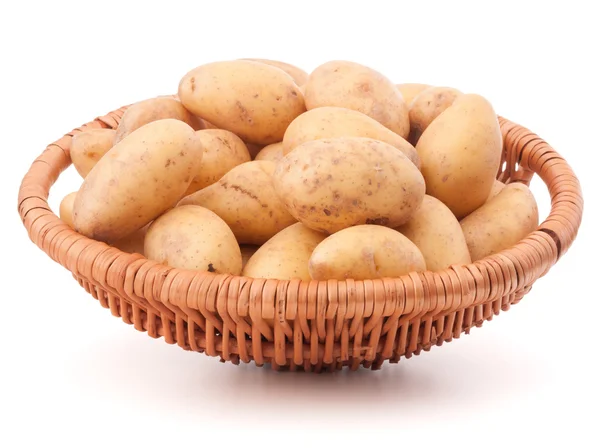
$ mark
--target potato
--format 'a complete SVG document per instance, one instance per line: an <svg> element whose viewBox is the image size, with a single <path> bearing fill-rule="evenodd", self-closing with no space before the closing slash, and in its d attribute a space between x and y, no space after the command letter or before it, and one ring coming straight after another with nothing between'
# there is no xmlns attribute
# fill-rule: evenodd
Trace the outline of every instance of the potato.
<svg viewBox="0 0 600 448"><path fill-rule="evenodd" d="M519 183L507 184L504 189L493 198L461 221L461 225L473 262L511 247L537 228L539 219L537 204L533 195L526 185Z"/></svg>
<svg viewBox="0 0 600 448"><path fill-rule="evenodd" d="M165 96L148 99L131 105L125 112L116 130L116 135L114 141L115 144L119 142L132 132L144 125L154 121L171 118L183 121L196 130L203 129L203 122L191 114L179 101L174 98Z"/></svg>
<svg viewBox="0 0 600 448"><path fill-rule="evenodd" d="M309 258L317 245L325 239L326 235L308 228L299 222L284 229L261 246L250 259L243 269L242 275L254 278L280 279L285 280L298 279L310 281L311 279L308 269Z"/></svg>
<svg viewBox="0 0 600 448"><path fill-rule="evenodd" d="M266 146L258 152L257 156L256 154L255 160L264 160L276 162L280 160L283 156L283 142L274 143Z"/></svg>
<svg viewBox="0 0 600 448"><path fill-rule="evenodd" d="M186 269L214 272L220 274L228 274L239 275L242 268L242 258L239 246L232 232L224 221L211 211L205 208L193 205L187 205L174 208L158 218L150 226L145 237L144 252L148 258L172 267Z"/></svg>
<svg viewBox="0 0 600 448"><path fill-rule="evenodd" d="M490 200L494 197L504 189L506 185L502 182L497 180L495 180L492 186L492 188L488 197L486 200L486 202Z"/></svg>
<svg viewBox="0 0 600 448"><path fill-rule="evenodd" d="M352 279L358 280L380 278L394 278L415 271L426 271L426 264L423 256L417 247L410 240L400 233L392 229L376 225L359 225L344 229L326 238L314 250L309 261L309 272L312 279L319 280L335 279L339 280Z"/></svg>
<svg viewBox="0 0 600 448"><path fill-rule="evenodd" d="M287 154L296 147L305 142L325 138L350 137L367 137L387 143L401 150L418 168L420 164L415 148L404 139L370 117L354 110L338 107L319 107L302 114L293 121L285 132L283 142L283 154Z"/></svg>
<svg viewBox="0 0 600 448"><path fill-rule="evenodd" d="M402 95L406 105L410 107L410 105L415 97L422 91L431 87L430 85L417 83L406 83L402 84L397 84L396 86Z"/></svg>
<svg viewBox="0 0 600 448"><path fill-rule="evenodd" d="M242 259L242 269L245 267L248 261L252 256L259 248L261 246L253 245L242 244L241 246L240 244L240 248Z"/></svg>
<svg viewBox="0 0 600 448"><path fill-rule="evenodd" d="M65 196L62 200L59 207L59 216L62 221L66 223L69 227L74 228L73 221L73 206L77 193L78 192L72 192Z"/></svg>
<svg viewBox="0 0 600 448"><path fill-rule="evenodd" d="M368 67L356 63L344 61L331 61L320 66L311 73L305 87L305 99L307 110L327 106L336 106L355 110L369 116L402 137L407 139L410 129L408 108L400 92L391 81L378 72Z"/></svg>
<svg viewBox="0 0 600 448"><path fill-rule="evenodd" d="M275 166L274 162L266 161L253 161L239 165L230 171L217 182L182 199L179 205L192 204L197 205L210 209L223 219L230 227L240 244L252 244L259 245L264 243L276 234L296 221L286 209L284 205L275 192L272 181L272 177Z"/></svg>
<svg viewBox="0 0 600 448"><path fill-rule="evenodd" d="M234 167L251 160L248 150L242 140L234 134L229 131L223 130L210 129L197 131L196 135L200 141L204 149L204 153L201 164L198 172L184 195L188 195L194 192L204 188L216 182Z"/></svg>
<svg viewBox="0 0 600 448"><path fill-rule="evenodd" d="M412 241L419 249L423 255L428 269L434 271L445 269L453 265L470 264L471 260L469 252L460 224L452 212L440 200L425 194L422 204L408 222L396 229Z"/></svg>
<svg viewBox="0 0 600 448"><path fill-rule="evenodd" d="M238 60L211 63L193 69L182 78L179 85L179 95L184 106L194 114L208 120L220 128L232 131L245 141L265 145L281 141L286 128L294 118L306 110L302 93L291 77L280 69L258 62Z"/></svg>
<svg viewBox="0 0 600 448"><path fill-rule="evenodd" d="M187 189L195 174L202 159L203 151L200 141L191 127L182 121L173 118L151 122L134 131L110 150L94 167L85 179L76 197L73 207L73 216L74 226L77 231L88 237L106 242L115 241L125 237L144 226L176 203Z"/></svg>
<svg viewBox="0 0 600 448"><path fill-rule="evenodd" d="M457 98L455 102L429 125L419 140L416 148L421 160L421 169L427 185L427 193L442 201L460 219L467 215L482 205L489 195L495 180L501 158L502 140L498 119L490 103L481 96L473 94L464 94Z"/></svg>
<svg viewBox="0 0 600 448"><path fill-rule="evenodd" d="M308 73L301 69L293 65L283 62L274 60L264 59L242 59L245 60L252 61L261 63L276 67L284 71L293 78L295 83L299 86L303 85L307 82L308 78Z"/></svg>
<svg viewBox="0 0 600 448"><path fill-rule="evenodd" d="M97 162L112 148L114 139L116 134L115 130L109 129L94 129L87 131L74 135L71 142L70 154L73 165L81 177L85 178Z"/></svg>
<svg viewBox="0 0 600 448"><path fill-rule="evenodd" d="M425 191L423 176L411 161L400 151L386 143L371 139L358 137L343 137L310 141L299 146L279 161L273 177L273 184L277 193L291 214L309 228L327 233L334 233L344 228L360 224L378 224L396 227L406 222L422 202Z"/></svg>
<svg viewBox="0 0 600 448"><path fill-rule="evenodd" d="M409 107L410 131L410 135L408 139L412 144L416 144L428 125L443 112L452 105L456 98L463 94L459 90L448 87L430 87L417 95L413 100Z"/></svg>

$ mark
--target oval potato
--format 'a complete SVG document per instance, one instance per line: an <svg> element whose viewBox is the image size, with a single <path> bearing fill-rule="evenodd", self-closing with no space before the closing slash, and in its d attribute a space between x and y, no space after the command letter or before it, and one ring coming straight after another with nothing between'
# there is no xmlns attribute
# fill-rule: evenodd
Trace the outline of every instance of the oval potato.
<svg viewBox="0 0 600 448"><path fill-rule="evenodd" d="M185 194L185 196L202 189L216 182L234 167L251 160L247 147L241 139L229 131L212 129L196 131L196 135L200 141L204 151L202 162L199 167L199 171L193 179Z"/></svg>
<svg viewBox="0 0 600 448"><path fill-rule="evenodd" d="M369 116L402 137L407 139L410 129L408 108L400 92L392 82L380 73L368 67L356 63L345 61L332 61L319 66L310 74L309 79L305 86L305 99L307 110L327 106L336 106L355 110Z"/></svg>
<svg viewBox="0 0 600 448"><path fill-rule="evenodd" d="M399 232L386 227L374 225L360 225L344 229L326 238L314 250L309 261L309 271L312 279L319 280L326 280L335 279L339 280L352 279L359 280L381 278L394 278L414 271L418 272L426 270L426 264L423 256L415 244Z"/></svg>
<svg viewBox="0 0 600 448"><path fill-rule="evenodd" d="M473 94L465 94L458 97L455 102L429 125L415 146L421 160L421 169L427 185L427 194L436 197L449 207L459 220L481 206L489 195L495 180L501 158L502 138L497 117L490 103L483 97Z"/></svg>
<svg viewBox="0 0 600 448"><path fill-rule="evenodd" d="M261 63L269 65L280 69L284 71L293 78L295 83L299 86L303 85L307 82L308 78L308 73L298 67L294 66L294 65L279 61L266 59L256 59L248 58L242 60L247 60Z"/></svg>
<svg viewBox="0 0 600 448"><path fill-rule="evenodd" d="M211 211L205 208L193 205L175 207L155 220L150 226L145 237L144 252L148 258L172 267L186 269L214 272L218 274L228 274L239 275L242 268L242 258L239 246L232 232L224 221Z"/></svg>
<svg viewBox="0 0 600 448"><path fill-rule="evenodd" d="M428 125L443 112L452 105L458 96L463 93L456 89L448 87L430 87L417 95L413 100L409 107L410 131L410 135L408 139L412 144L416 144Z"/></svg>
<svg viewBox="0 0 600 448"><path fill-rule="evenodd" d="M494 197L461 221L461 225L473 262L511 247L537 228L539 219L537 204L533 195L526 185L519 183L512 183L507 185Z"/></svg>
<svg viewBox="0 0 600 448"><path fill-rule="evenodd" d="M405 83L403 84L397 84L396 86L402 95L406 105L410 107L413 100L419 93L431 87L430 85L417 83Z"/></svg>
<svg viewBox="0 0 600 448"><path fill-rule="evenodd" d="M294 118L306 110L302 93L291 77L280 69L262 63L242 60L210 63L193 69L182 78L179 85L179 96L184 106L194 114L203 118L220 128L230 130L245 141L265 145L281 141L286 128Z"/></svg>
<svg viewBox="0 0 600 448"><path fill-rule="evenodd" d="M313 229L327 233L334 233L344 228L360 224L379 224L396 227L407 221L423 200L425 185L422 175L412 162L401 152L389 144L368 138L345 137L310 141L299 146L279 161L273 177L273 184L277 193L291 214L298 220Z"/></svg>
<svg viewBox="0 0 600 448"><path fill-rule="evenodd" d="M254 278L279 279L284 280L298 279L310 281L311 279L308 269L309 258L317 245L325 239L326 235L308 228L301 223L296 223L284 229L270 239L255 252L243 269L242 275Z"/></svg>
<svg viewBox="0 0 600 448"><path fill-rule="evenodd" d="M419 249L423 255L428 270L435 271L445 269L453 265L462 265L471 263L470 254L460 224L452 212L440 200L425 194L422 204L408 222L396 229L412 241Z"/></svg>
<svg viewBox="0 0 600 448"><path fill-rule="evenodd" d="M195 117L175 98L167 96L162 96L141 101L131 105L124 113L116 130L114 144L118 143L135 130L148 123L163 119L176 119L186 123L196 130L203 129L204 125L202 121Z"/></svg>
<svg viewBox="0 0 600 448"><path fill-rule="evenodd" d="M264 160L276 162L280 160L283 156L283 143L279 142L275 143L266 146L260 150L258 154L256 155L255 160Z"/></svg>
<svg viewBox="0 0 600 448"><path fill-rule="evenodd" d="M310 110L296 118L290 125L284 134L283 145L283 152L285 156L296 147L308 141L326 138L349 137L364 137L388 143L401 151L419 168L419 158L414 147L403 138L367 115L347 108L326 106Z"/></svg>
<svg viewBox="0 0 600 448"><path fill-rule="evenodd" d="M98 161L112 148L116 133L116 131L111 129L93 129L74 135L71 142L70 155L73 164L76 170L82 178L85 178Z"/></svg>
<svg viewBox="0 0 600 448"><path fill-rule="evenodd" d="M119 240L141 228L168 209L176 204L187 189L202 159L203 152L202 147L192 128L182 121L174 119L167 119L152 122L137 129L116 145L99 161L85 179L76 197L73 207L73 219L75 230L91 238L107 242Z"/></svg>
<svg viewBox="0 0 600 448"><path fill-rule="evenodd" d="M264 243L276 234L296 221L286 209L274 190L272 177L275 166L274 162L266 161L253 161L239 165L231 170L217 182L182 199L180 205L190 204L199 205L213 211L229 225L240 244L252 244L259 245Z"/></svg>

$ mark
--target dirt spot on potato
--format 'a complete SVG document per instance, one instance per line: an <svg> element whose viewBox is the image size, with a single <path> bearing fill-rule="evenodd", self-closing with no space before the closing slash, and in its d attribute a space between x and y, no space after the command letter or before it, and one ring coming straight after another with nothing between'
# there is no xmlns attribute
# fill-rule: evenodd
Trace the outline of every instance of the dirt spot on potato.
<svg viewBox="0 0 600 448"><path fill-rule="evenodd" d="M195 90L195 77L191 77L190 80L190 88L193 93Z"/></svg>
<svg viewBox="0 0 600 448"><path fill-rule="evenodd" d="M442 182L446 183L449 177L449 176L447 173L444 177L443 175Z"/></svg>
<svg viewBox="0 0 600 448"><path fill-rule="evenodd" d="M331 211L327 209L323 209L323 213L327 216L330 216L331 215Z"/></svg>
<svg viewBox="0 0 600 448"><path fill-rule="evenodd" d="M236 101L236 107L238 110L239 115L241 119L249 124L253 124L253 120L249 112L245 106L239 101Z"/></svg>
<svg viewBox="0 0 600 448"><path fill-rule="evenodd" d="M243 186L235 185L230 185L226 182L222 182L221 184L224 189L230 188L244 195L249 197L259 203L263 208L267 208L269 206L266 204L262 203L256 195L242 187Z"/></svg>
<svg viewBox="0 0 600 448"><path fill-rule="evenodd" d="M212 273L216 272L216 270L213 265L212 263L209 263L207 268L208 272L212 272Z"/></svg>
<svg viewBox="0 0 600 448"><path fill-rule="evenodd" d="M385 217L380 217L376 218L369 218L366 220L366 224L380 225L384 226L388 224L389 223L389 219Z"/></svg>
<svg viewBox="0 0 600 448"><path fill-rule="evenodd" d="M172 164L172 160L170 158L168 159L167 159L165 164L164 167L167 168Z"/></svg>

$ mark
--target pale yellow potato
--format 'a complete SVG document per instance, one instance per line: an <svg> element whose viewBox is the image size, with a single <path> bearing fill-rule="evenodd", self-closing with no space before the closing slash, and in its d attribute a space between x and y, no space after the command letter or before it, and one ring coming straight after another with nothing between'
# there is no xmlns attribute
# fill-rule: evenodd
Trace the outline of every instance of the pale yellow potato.
<svg viewBox="0 0 600 448"><path fill-rule="evenodd" d="M242 269L245 267L248 261L252 256L259 248L261 246L255 245L242 244L241 246L240 244L240 248L242 259Z"/></svg>
<svg viewBox="0 0 600 448"><path fill-rule="evenodd" d="M436 118L449 107L453 104L456 99L463 93L458 90L448 87L430 87L417 95L409 106L410 131L410 135L408 139L412 144L416 144L424 131L431 123Z"/></svg>
<svg viewBox="0 0 600 448"><path fill-rule="evenodd" d="M162 96L141 101L131 105L124 113L116 130L114 142L115 144L122 140L129 134L142 126L151 122L163 119L175 119L180 120L186 123L196 130L203 129L204 125L203 122L193 115L183 106L181 102L172 97Z"/></svg>
<svg viewBox="0 0 600 448"><path fill-rule="evenodd" d="M283 142L278 142L266 146L260 150L258 154L256 155L254 160L264 160L276 162L280 160L283 156Z"/></svg>
<svg viewBox="0 0 600 448"><path fill-rule="evenodd" d="M426 190L423 177L417 168L403 153L387 143L362 137L343 137L310 141L299 146L279 161L273 177L273 184L277 193L289 211L296 219L312 229L327 233L334 233L344 228L360 224L377 224L396 227L406 222L422 202Z"/></svg>
<svg viewBox="0 0 600 448"><path fill-rule="evenodd" d="M227 274L240 275L242 267L242 258L239 246L232 232L224 221L213 212L205 208L193 205L187 205L173 208L158 218L150 226L145 237L144 250L146 257L172 267L186 269L214 272L218 274Z"/></svg>
<svg viewBox="0 0 600 448"><path fill-rule="evenodd" d="M73 221L73 206L77 193L78 192L72 192L65 196L62 200L59 207L59 216L62 221L66 223L69 227L74 228Z"/></svg>
<svg viewBox="0 0 600 448"><path fill-rule="evenodd" d="M259 245L264 243L276 234L297 221L290 214L274 190L272 179L275 163L270 161L252 161L237 166L230 171L217 182L182 199L178 205L194 204L207 208L213 211L229 225L240 244L250 244Z"/></svg>
<svg viewBox="0 0 600 448"><path fill-rule="evenodd" d="M306 106L310 110L318 107L331 106L342 107L355 110L369 116L402 137L407 139L410 129L408 108L400 92L392 82L380 73L368 67L353 62L343 61L330 61L316 68L310 75L304 89Z"/></svg>
<svg viewBox="0 0 600 448"><path fill-rule="evenodd" d="M284 71L293 78L295 83L299 86L303 85L307 82L308 78L308 73L298 67L294 66L294 65L279 61L266 59L257 59L247 58L246 60L263 63L271 66L276 67Z"/></svg>
<svg viewBox="0 0 600 448"><path fill-rule="evenodd" d="M396 86L402 95L407 106L411 107L410 106L414 98L421 92L431 87L430 85L417 83L404 83L402 84L397 84Z"/></svg>
<svg viewBox="0 0 600 448"><path fill-rule="evenodd" d="M73 205L73 218L75 230L91 238L107 242L119 240L131 234L144 226L168 209L176 204L188 188L201 162L203 154L202 146L193 129L182 121L174 119L165 119L151 122L134 131L110 150L96 165L84 180Z"/></svg>
<svg viewBox="0 0 600 448"><path fill-rule="evenodd" d="M344 229L326 238L314 250L309 261L309 271L312 279L319 280L325 280L334 279L338 280L353 279L358 280L382 278L395 278L415 271L419 272L427 270L426 264L423 256L415 244L399 232L386 227L375 225L360 225Z"/></svg>
<svg viewBox="0 0 600 448"><path fill-rule="evenodd" d="M287 154L296 147L308 141L326 138L349 137L363 137L370 138L390 144L401 151L419 168L419 158L414 147L403 138L367 115L348 108L326 106L310 110L296 118L285 131L283 142L283 154Z"/></svg>
<svg viewBox="0 0 600 448"><path fill-rule="evenodd" d="M72 138L70 152L70 157L75 168L81 177L85 178L98 161L112 148L116 133L113 129L94 129L77 134Z"/></svg>
<svg viewBox="0 0 600 448"><path fill-rule="evenodd" d="M292 120L306 110L302 93L292 78L285 72L275 67L254 61L238 60L210 63L193 69L182 78L179 85L179 96L184 106L194 114L207 120L218 127L232 131L246 142L256 143L265 145L281 141L286 128Z"/></svg>
<svg viewBox="0 0 600 448"><path fill-rule="evenodd" d="M494 197L504 189L506 185L502 182L497 180L495 180L492 186L492 188L486 202L490 200Z"/></svg>
<svg viewBox="0 0 600 448"><path fill-rule="evenodd" d="M186 196L194 192L204 188L216 182L234 167L251 160L247 147L241 139L229 131L213 129L202 130L197 131L196 134L204 150L204 154L198 172L184 195Z"/></svg>
<svg viewBox="0 0 600 448"><path fill-rule="evenodd" d="M419 249L423 255L428 269L434 271L445 269L453 265L462 265L471 263L470 254L460 224L452 212L439 200L426 194L421 205L408 222L396 229L412 241Z"/></svg>
<svg viewBox="0 0 600 448"><path fill-rule="evenodd" d="M427 194L435 197L449 207L459 220L481 206L489 195L495 180L501 158L502 138L497 117L490 103L483 97L473 94L465 94L458 97L455 102L429 125L415 146L421 160L421 168L427 187Z"/></svg>
<svg viewBox="0 0 600 448"><path fill-rule="evenodd" d="M473 262L511 247L536 229L539 223L538 208L534 196L526 185L519 183L512 183L507 185L496 196L466 217L460 222Z"/></svg>
<svg viewBox="0 0 600 448"><path fill-rule="evenodd" d="M250 259L242 271L242 275L254 278L279 279L284 280L298 279L307 281L311 280L308 268L309 258L318 244L325 239L326 235L311 229L299 222L284 229L269 240L258 249Z"/></svg>

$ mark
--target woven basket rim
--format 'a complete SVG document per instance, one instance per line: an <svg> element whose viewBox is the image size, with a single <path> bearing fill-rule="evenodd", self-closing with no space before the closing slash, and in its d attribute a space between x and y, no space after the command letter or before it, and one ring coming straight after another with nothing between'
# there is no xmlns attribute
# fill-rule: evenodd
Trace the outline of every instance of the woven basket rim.
<svg viewBox="0 0 600 448"><path fill-rule="evenodd" d="M365 308L390 307L386 313L394 313L399 299L389 295L386 282L400 282L404 287L403 315L425 313L433 314L475 305L475 295L481 301L497 292L494 288L501 288L504 294L510 294L541 277L566 253L576 236L582 219L583 199L579 181L566 161L542 139L524 127L499 117L504 143L502 163L497 178L505 183L518 182L529 183L534 173L540 176L549 190L551 201L551 213L532 233L510 248L467 265L456 265L441 271L412 272L399 278L364 280L326 280L316 281L261 279L173 268L145 258L142 254L128 254L106 244L86 237L74 231L55 215L47 203L50 188L71 162L69 152L72 135L95 128L115 129L128 106L124 106L75 129L47 147L32 164L19 189L18 211L32 241L52 258L72 272L92 278L108 290L126 294L128 289L142 291L143 299L188 310L214 310L215 304L204 303L202 297L211 288L218 288L225 283L238 285L239 295L223 297L230 307L230 301L258 301L262 296L262 306L258 305L263 317L274 316L274 305L264 298L275 297L279 290L307 291L308 296L326 302L337 296L337 290L349 290L361 285L366 297L374 297L373 304L366 299ZM423 303L437 288L438 296L461 297L448 308L440 300ZM128 286L123 280L129 270L135 270L134 284ZM493 276L494 270L505 283L501 286ZM197 300L188 300L193 292ZM480 294L482 287L488 292ZM346 306L351 305L349 297Z"/></svg>

